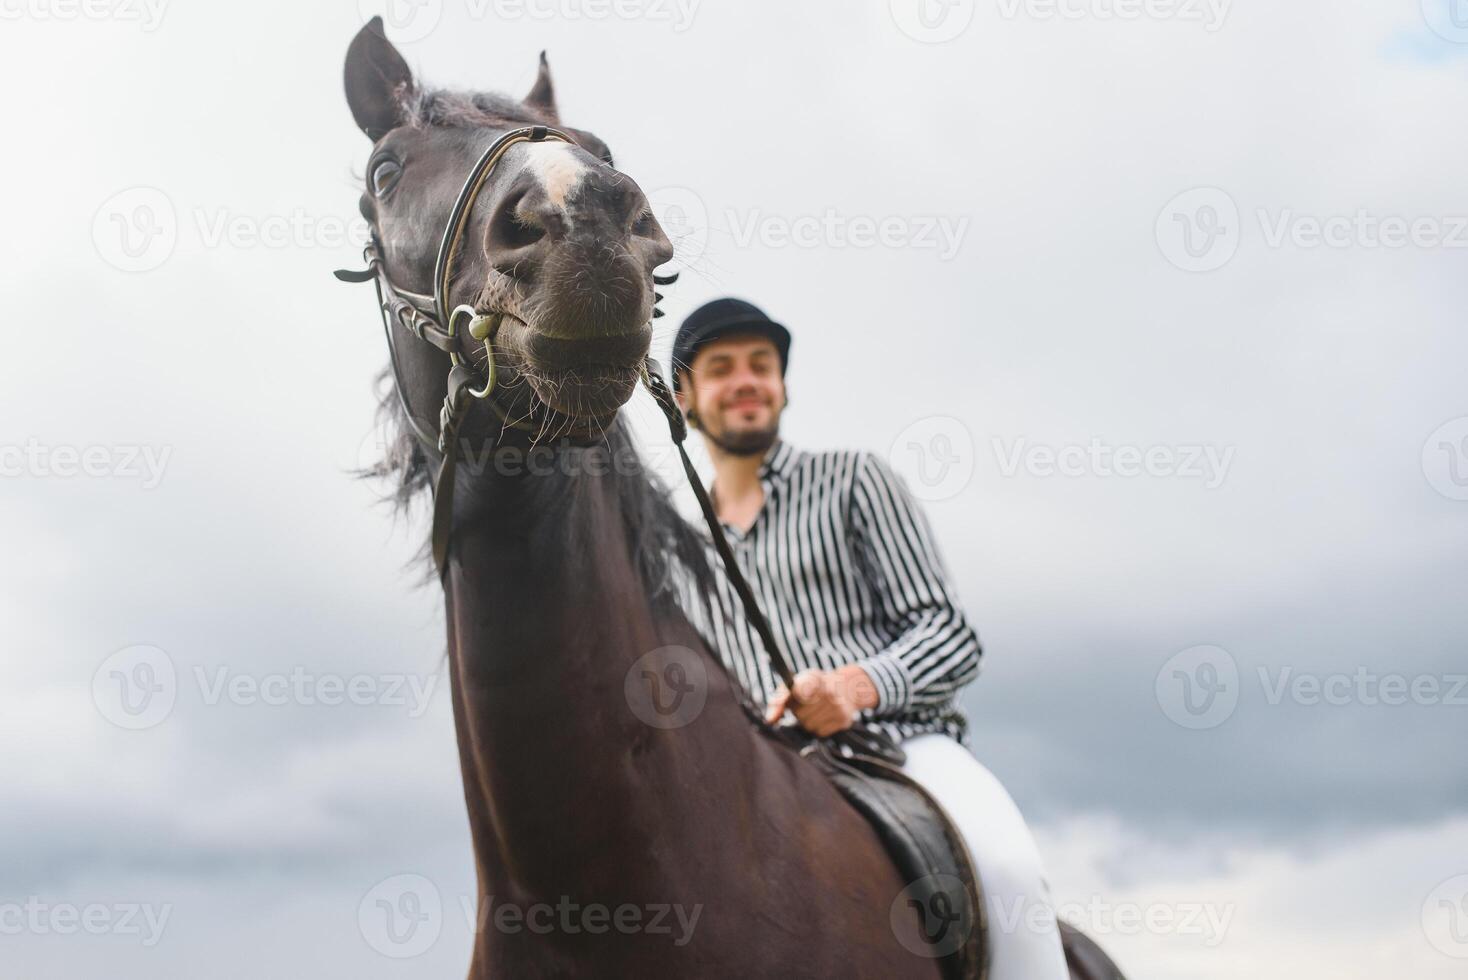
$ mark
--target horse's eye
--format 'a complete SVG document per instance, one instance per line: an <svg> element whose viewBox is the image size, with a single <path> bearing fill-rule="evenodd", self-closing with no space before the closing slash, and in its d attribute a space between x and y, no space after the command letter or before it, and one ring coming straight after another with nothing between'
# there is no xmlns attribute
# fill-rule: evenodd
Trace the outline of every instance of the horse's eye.
<svg viewBox="0 0 1468 980"><path fill-rule="evenodd" d="M380 198L391 190L401 175L402 167L395 161L388 158L379 162L371 172L371 185L374 196Z"/></svg>

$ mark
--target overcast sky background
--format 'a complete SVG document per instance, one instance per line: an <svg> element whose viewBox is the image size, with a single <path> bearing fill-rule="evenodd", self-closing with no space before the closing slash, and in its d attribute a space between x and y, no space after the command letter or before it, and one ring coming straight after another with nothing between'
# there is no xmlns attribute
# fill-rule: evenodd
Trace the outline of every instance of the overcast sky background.
<svg viewBox="0 0 1468 980"><path fill-rule="evenodd" d="M633 16L601 16L571 0L515 5L429 0L392 9L388 31L426 82L524 93L548 48L565 122L602 135L674 232L684 277L668 294L660 351L684 313L725 292L752 298L794 330L786 436L803 447L858 446L886 454L924 501L987 657L966 702L976 752L1009 786L1038 833L1059 902L1108 906L1078 918L1136 978L1461 977L1468 960L1468 650L1468 182L1468 8L1434 0L1176 3L1124 18L1113 0L979 1L919 11L914 3L625 0ZM474 889L442 659L440 601L404 567L426 528L395 520L348 471L374 453L372 378L386 359L369 287L337 284L330 270L357 262L354 210L367 149L341 94L342 55L373 4L102 3L91 9L7 1L0 50L7 105L1 461L0 907L106 908L100 933L0 923L0 977L439 977L462 973L469 941L458 900ZM384 957L358 919L379 881L423 874L444 900L441 935L415 958ZM258 681L298 669L311 677L407 678L406 704L266 704L213 694L220 680ZM173 708L143 719L120 712L112 672L171 668ZM1120 927L1107 909L1226 915L1226 931ZM1152 474L1120 476L1109 467L1120 448L1152 453ZM169 916L155 939L119 919L131 904ZM642 394L629 408L653 449L667 442ZM100 475L65 475L67 450L92 458ZM1381 221L1412 227L1412 241L1383 246ZM1310 223L1334 219L1335 245L1315 244ZM1416 687L1392 705L1388 674ZM1047 449L1075 465L1047 470Z"/></svg>

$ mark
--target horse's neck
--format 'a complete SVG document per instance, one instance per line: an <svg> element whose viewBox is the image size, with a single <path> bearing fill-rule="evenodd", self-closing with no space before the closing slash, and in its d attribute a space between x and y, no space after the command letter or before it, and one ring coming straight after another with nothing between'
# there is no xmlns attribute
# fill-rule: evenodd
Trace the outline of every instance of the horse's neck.
<svg viewBox="0 0 1468 980"><path fill-rule="evenodd" d="M641 657L673 643L702 649L701 643L682 617L656 617L634 566L613 475L584 472L571 477L481 475L459 489L477 511L461 522L448 586L455 711L466 792L483 882L490 887L553 895L656 872L634 857L678 819L682 790L715 742L728 765L729 791L738 792L741 744L752 735L723 674L711 661L709 700L697 723L675 732L648 726L628 704L627 677ZM608 863L606 841L615 840L628 861Z"/></svg>

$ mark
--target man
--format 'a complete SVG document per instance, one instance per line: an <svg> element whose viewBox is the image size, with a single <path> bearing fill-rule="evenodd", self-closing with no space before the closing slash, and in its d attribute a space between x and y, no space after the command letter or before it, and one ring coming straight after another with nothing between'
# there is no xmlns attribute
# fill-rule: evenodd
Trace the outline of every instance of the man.
<svg viewBox="0 0 1468 980"><path fill-rule="evenodd" d="M710 494L740 566L797 674L793 695L774 679L758 638L745 620L703 624L740 683L757 698L768 702L767 719L773 723L789 717L815 735L828 736L860 721L893 737L907 753L906 771L938 799L960 827L979 869L988 903L992 980L1064 980L1068 975L1044 884L1037 849L1016 806L996 778L967 751L967 724L956 706L957 692L977 676L981 646L953 596L928 524L902 482L880 456L860 451L805 452L779 438L779 421L789 401L785 378L791 340L789 332L750 303L726 297L697 308L681 325L671 354L673 388L689 425L702 435L716 472ZM731 589L721 577L723 607L738 608Z"/></svg>

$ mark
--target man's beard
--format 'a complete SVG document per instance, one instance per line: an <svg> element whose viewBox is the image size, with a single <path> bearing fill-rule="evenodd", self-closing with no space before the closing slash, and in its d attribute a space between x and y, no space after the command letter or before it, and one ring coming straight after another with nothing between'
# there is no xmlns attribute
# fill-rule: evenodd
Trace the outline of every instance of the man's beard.
<svg viewBox="0 0 1468 980"><path fill-rule="evenodd" d="M773 425L765 429L744 431L732 435L716 434L706 428L702 430L703 435L722 450L730 455L744 457L764 454L775 443L778 433L778 427Z"/></svg>
<svg viewBox="0 0 1468 980"><path fill-rule="evenodd" d="M712 443L725 453L735 456L744 457L762 455L774 444L778 435L778 414L768 428L744 431L732 434L726 433L716 433L701 423L701 433ZM702 422L701 416L696 412L692 413Z"/></svg>

